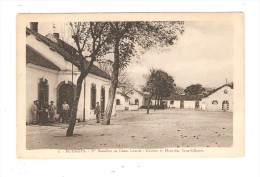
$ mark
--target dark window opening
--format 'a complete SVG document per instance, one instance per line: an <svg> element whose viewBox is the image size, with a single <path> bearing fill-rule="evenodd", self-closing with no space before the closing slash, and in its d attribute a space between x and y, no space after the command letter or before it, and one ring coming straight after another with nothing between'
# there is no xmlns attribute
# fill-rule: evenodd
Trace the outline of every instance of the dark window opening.
<svg viewBox="0 0 260 177"><path fill-rule="evenodd" d="M139 100L137 99L135 99L135 104L138 105L139 104Z"/></svg>
<svg viewBox="0 0 260 177"><path fill-rule="evenodd" d="M38 96L39 106L41 109L44 105L45 104L47 103L48 105L49 99L49 89L48 80L43 78L40 78L40 82L38 84Z"/></svg>
<svg viewBox="0 0 260 177"><path fill-rule="evenodd" d="M97 85L93 84L91 86L91 109L95 109L96 105L96 86Z"/></svg>
<svg viewBox="0 0 260 177"><path fill-rule="evenodd" d="M116 99L116 105L120 105L120 99Z"/></svg>

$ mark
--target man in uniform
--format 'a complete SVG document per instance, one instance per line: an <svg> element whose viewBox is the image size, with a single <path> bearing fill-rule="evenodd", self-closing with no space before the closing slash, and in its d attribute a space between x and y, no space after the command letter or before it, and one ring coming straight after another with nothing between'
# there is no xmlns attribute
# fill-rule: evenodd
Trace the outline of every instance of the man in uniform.
<svg viewBox="0 0 260 177"><path fill-rule="evenodd" d="M36 105L36 101L34 101L32 107L31 106L31 110L33 117L33 124L36 124L38 121L38 111L37 113L38 109Z"/></svg>
<svg viewBox="0 0 260 177"><path fill-rule="evenodd" d="M48 109L50 118L50 122L53 122L54 121L54 117L56 109L55 105L53 103L55 102L51 101Z"/></svg>
<svg viewBox="0 0 260 177"><path fill-rule="evenodd" d="M99 105L99 101L98 103L97 101L95 109L94 114L96 114L96 118L97 122L95 123L100 123L100 116L101 110Z"/></svg>
<svg viewBox="0 0 260 177"><path fill-rule="evenodd" d="M69 106L65 100L64 103L62 105L62 122L64 122L68 123L68 116L69 110Z"/></svg>

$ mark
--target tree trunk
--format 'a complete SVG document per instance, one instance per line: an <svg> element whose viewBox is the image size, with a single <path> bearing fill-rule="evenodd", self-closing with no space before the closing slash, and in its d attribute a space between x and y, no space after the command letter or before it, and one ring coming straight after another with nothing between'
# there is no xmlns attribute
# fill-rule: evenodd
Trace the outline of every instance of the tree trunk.
<svg viewBox="0 0 260 177"><path fill-rule="evenodd" d="M82 88L82 84L84 79L86 76L82 72L77 80L76 91L76 95L73 101L72 109L71 114L71 118L69 126L67 130L66 135L67 137L72 136L73 136L73 133L76 121L77 111L80 96Z"/></svg>
<svg viewBox="0 0 260 177"><path fill-rule="evenodd" d="M159 100L160 100L158 95L157 100L157 110L159 110L159 103L160 105Z"/></svg>
<svg viewBox="0 0 260 177"><path fill-rule="evenodd" d="M152 96L148 99L148 103L147 114L149 114L150 104L152 97Z"/></svg>
<svg viewBox="0 0 260 177"><path fill-rule="evenodd" d="M157 97L155 95L155 102L154 107L154 111L156 111L157 101Z"/></svg>
<svg viewBox="0 0 260 177"><path fill-rule="evenodd" d="M114 56L114 60L112 76L111 84L109 91L109 98L104 119L102 123L102 125L110 125L111 113L112 115L114 101L115 97L115 95L118 83L119 67L120 69L119 62L120 58L119 53L119 48L120 38L117 38L115 42Z"/></svg>

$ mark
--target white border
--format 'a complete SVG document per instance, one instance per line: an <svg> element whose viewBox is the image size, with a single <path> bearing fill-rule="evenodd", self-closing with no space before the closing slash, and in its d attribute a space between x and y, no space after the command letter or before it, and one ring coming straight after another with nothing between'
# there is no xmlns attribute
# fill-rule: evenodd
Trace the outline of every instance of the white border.
<svg viewBox="0 0 260 177"><path fill-rule="evenodd" d="M259 102L259 48L259 1L234 1L163 1L93 1L13 1L9 1L1 1L0 17L1 45L0 49L1 95L0 99L1 113L0 117L1 147L1 152L0 156L1 160L0 173L0 177L19 176L23 177L44 176L93 176L159 176L180 176L220 177L218 176L227 177L233 176L240 177L249 176L256 177L260 176L259 171L259 142L260 138L259 127L259 111L260 107ZM245 13L245 57L246 81L245 85L246 93L246 114L245 118L246 132L245 140L246 144L246 148L245 157L241 158L221 159L160 159L110 160L52 160L42 161L16 160L16 117L15 113L16 69L15 63L16 55L16 39L15 22L17 13L66 12L133 12L230 12L236 11Z"/></svg>

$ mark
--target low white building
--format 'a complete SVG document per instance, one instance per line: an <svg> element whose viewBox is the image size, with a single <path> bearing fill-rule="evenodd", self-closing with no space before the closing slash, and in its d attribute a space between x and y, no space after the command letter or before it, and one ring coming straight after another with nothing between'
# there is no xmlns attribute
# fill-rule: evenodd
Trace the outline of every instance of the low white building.
<svg viewBox="0 0 260 177"><path fill-rule="evenodd" d="M39 106L41 106L47 102L53 101L57 108L57 114L61 114L61 104L65 101L72 107L76 86L75 86L80 73L76 67L65 59L71 55L76 55L76 49L58 38L57 35L49 34L45 36L38 33L36 23L32 24L31 23L32 29L26 28L26 120L28 124L32 122L31 106L35 100L39 100ZM101 106L101 111L104 112L108 101L110 82L110 76L106 73L94 65L90 72L83 82L81 94L78 106L77 118L81 120L86 119L95 119L94 111L96 102L99 102ZM115 107L114 107L112 115L115 115ZM68 56L64 56L66 52Z"/></svg>
<svg viewBox="0 0 260 177"><path fill-rule="evenodd" d="M123 110L129 110L129 101L130 97L123 93L119 91L117 91L116 94L116 102L115 100L116 104L116 110L122 111Z"/></svg>
<svg viewBox="0 0 260 177"><path fill-rule="evenodd" d="M121 91L124 89L119 88L116 94L116 110L138 110L143 106L147 105L146 100L146 94L141 91L139 91L135 89L130 89L129 91L125 92Z"/></svg>
<svg viewBox="0 0 260 177"><path fill-rule="evenodd" d="M129 92L125 93L130 97L129 102L130 105L138 105L138 110L141 106L145 106L146 104L146 94L142 92L135 89L130 90Z"/></svg>
<svg viewBox="0 0 260 177"><path fill-rule="evenodd" d="M202 101L202 110L211 111L228 111L233 112L233 88L231 85L227 84L224 85L214 90L203 98Z"/></svg>
<svg viewBox="0 0 260 177"><path fill-rule="evenodd" d="M200 109L201 101L201 97L203 96L197 95L177 95L171 94L169 97L165 98L162 99L162 104L163 104L165 108L170 108L187 109ZM154 106L158 102L154 99L152 99L151 105Z"/></svg>

